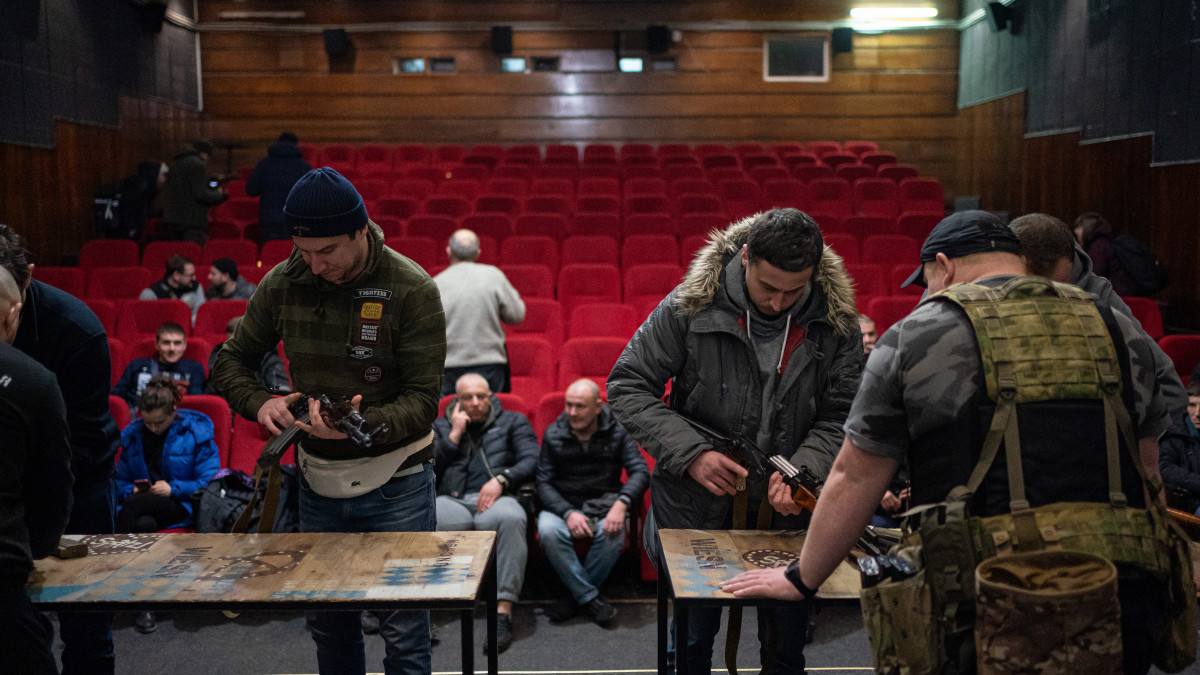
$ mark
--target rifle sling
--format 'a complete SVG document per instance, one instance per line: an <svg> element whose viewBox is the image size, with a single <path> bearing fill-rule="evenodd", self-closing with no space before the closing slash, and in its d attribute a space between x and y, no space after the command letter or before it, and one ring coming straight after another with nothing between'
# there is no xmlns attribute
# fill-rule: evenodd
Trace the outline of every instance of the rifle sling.
<svg viewBox="0 0 1200 675"><path fill-rule="evenodd" d="M259 521L258 533L272 533L281 489L281 472L280 459L288 447L295 443L296 437L300 431L299 427L293 426L277 436L271 439L264 444L254 470L254 489L249 502L231 529L231 533L248 533L250 521L259 498L259 489L264 471L264 464L267 468L267 478L265 494L263 496L263 511Z"/></svg>

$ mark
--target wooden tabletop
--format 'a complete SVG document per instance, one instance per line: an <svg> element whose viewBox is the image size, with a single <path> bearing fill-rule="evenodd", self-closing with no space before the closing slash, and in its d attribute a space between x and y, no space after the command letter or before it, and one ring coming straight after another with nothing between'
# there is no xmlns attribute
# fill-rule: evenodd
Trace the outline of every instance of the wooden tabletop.
<svg viewBox="0 0 1200 675"><path fill-rule="evenodd" d="M236 607L310 604L383 605L393 600L413 601L425 604L470 602L476 599L495 536L494 532L424 532L418 533L173 534L93 535L84 538L90 550L84 558L61 560L53 557L37 561L27 589L32 600L52 608L66 605L81 608L141 603L178 606L205 605Z"/></svg>
<svg viewBox="0 0 1200 675"><path fill-rule="evenodd" d="M719 590L719 584L741 572L753 569L785 566L798 557L804 543L804 533L787 531L722 531L663 529L658 532L671 583L676 599L733 599L733 595ZM818 588L817 597L827 599L858 599L861 588L859 571L844 560L826 582Z"/></svg>

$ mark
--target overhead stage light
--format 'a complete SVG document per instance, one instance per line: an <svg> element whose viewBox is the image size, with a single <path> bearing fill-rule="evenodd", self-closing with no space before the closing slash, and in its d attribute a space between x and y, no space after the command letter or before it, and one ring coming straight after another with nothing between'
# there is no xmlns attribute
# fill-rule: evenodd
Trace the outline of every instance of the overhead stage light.
<svg viewBox="0 0 1200 675"><path fill-rule="evenodd" d="M851 8L850 13L852 18L862 20L893 20L916 19L932 19L938 15L937 7L919 6L863 6Z"/></svg>

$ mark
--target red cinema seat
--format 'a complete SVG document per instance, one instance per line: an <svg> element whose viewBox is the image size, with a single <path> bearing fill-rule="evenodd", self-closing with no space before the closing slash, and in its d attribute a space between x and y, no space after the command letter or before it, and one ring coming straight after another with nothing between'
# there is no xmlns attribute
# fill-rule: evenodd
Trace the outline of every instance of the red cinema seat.
<svg viewBox="0 0 1200 675"><path fill-rule="evenodd" d="M830 179L834 177L834 170L827 166L822 164L813 164L797 163L792 166L791 171L792 177L806 184L810 184L814 181L822 179Z"/></svg>
<svg viewBox="0 0 1200 675"><path fill-rule="evenodd" d="M371 179L360 179L355 183L355 187L359 192L361 197L369 204L373 203L390 194L392 182L391 178L373 178ZM382 175L390 175L387 172Z"/></svg>
<svg viewBox="0 0 1200 675"><path fill-rule="evenodd" d="M412 164L425 164L429 162L430 158L430 150L427 146L420 144L402 144L394 147L392 151L393 163L397 168L403 165Z"/></svg>
<svg viewBox="0 0 1200 675"><path fill-rule="evenodd" d="M852 235L844 233L831 233L823 235L824 244L833 249L835 253L841 257L845 263L850 264L858 263L860 261L858 240Z"/></svg>
<svg viewBox="0 0 1200 675"><path fill-rule="evenodd" d="M575 198L558 195L535 195L526 198L522 209L523 213L549 213L561 215L565 217L571 216L575 210Z"/></svg>
<svg viewBox="0 0 1200 675"><path fill-rule="evenodd" d="M336 170L341 173L355 170L355 146L348 144L327 144L320 147L318 162L319 166L327 166Z"/></svg>
<svg viewBox="0 0 1200 675"><path fill-rule="evenodd" d="M609 197L620 197L621 193L621 187L619 179L608 177L593 177L579 179L575 194L579 197L602 196Z"/></svg>
<svg viewBox="0 0 1200 675"><path fill-rule="evenodd" d="M576 197L576 186L570 179L564 178L539 178L532 181L528 193L531 195L552 195L568 197ZM595 194L610 194L606 191ZM588 182L596 182L595 178Z"/></svg>
<svg viewBox="0 0 1200 675"><path fill-rule="evenodd" d="M809 208L814 212L819 212L849 215L852 211L852 198L849 184L845 180L834 178L822 178L811 181L808 185L810 193Z"/></svg>
<svg viewBox="0 0 1200 675"><path fill-rule="evenodd" d="M440 246L431 237L404 236L400 237L389 237L384 241L388 247L408 258L426 270L436 266L446 264L447 260L444 244Z"/></svg>
<svg viewBox="0 0 1200 675"><path fill-rule="evenodd" d="M393 181L390 191L390 196L414 200L419 204L435 193L437 182L428 179L414 178L403 178Z"/></svg>
<svg viewBox="0 0 1200 675"><path fill-rule="evenodd" d="M843 163L835 168L835 177L845 180L853 186L857 180L869 178L875 178L877 175L875 169L869 165L854 163Z"/></svg>
<svg viewBox="0 0 1200 675"><path fill-rule="evenodd" d="M537 264L546 266L556 276L559 268L558 251L558 245L555 240L547 236L511 236L501 241L499 264L506 265Z"/></svg>
<svg viewBox="0 0 1200 675"><path fill-rule="evenodd" d="M406 180L414 180L425 181L431 184L435 191L437 186L447 179L448 175L444 167L436 166L412 165L405 169L402 175ZM432 196L432 193L426 196Z"/></svg>
<svg viewBox="0 0 1200 675"><path fill-rule="evenodd" d="M836 169L842 165L847 164L858 164L858 158L854 155L842 152L825 154L821 156L822 162L834 170L836 175Z"/></svg>
<svg viewBox="0 0 1200 675"><path fill-rule="evenodd" d="M355 168L362 176L374 173L385 173L391 171L393 164L392 146L381 144L363 144L356 147Z"/></svg>
<svg viewBox="0 0 1200 675"><path fill-rule="evenodd" d="M757 166L748 170L749 177L761 186L770 180L786 180L791 178L790 173L786 167L775 165L765 165L763 166Z"/></svg>
<svg viewBox="0 0 1200 675"><path fill-rule="evenodd" d="M560 306L557 300L551 298L533 297L523 298L526 309L524 321L514 325L504 324L506 337L536 337L544 339L549 343L556 358L564 339L564 324Z"/></svg>
<svg viewBox="0 0 1200 675"><path fill-rule="evenodd" d="M705 179L705 172L699 166L694 163L695 159L686 158L689 163L672 163L664 164L660 170L661 177L669 183L681 179Z"/></svg>
<svg viewBox="0 0 1200 675"><path fill-rule="evenodd" d="M202 251L200 246L192 242L182 241L157 241L148 244L142 256L141 265L153 273L161 276L164 272L166 260L175 255L183 255L195 265L199 264Z"/></svg>
<svg viewBox="0 0 1200 675"><path fill-rule="evenodd" d="M897 233L909 236L923 242L931 231L943 218L943 212L902 212L897 219Z"/></svg>
<svg viewBox="0 0 1200 675"><path fill-rule="evenodd" d="M862 178L853 184L851 191L854 213L865 215L895 218L900 210L896 184L885 178Z"/></svg>
<svg viewBox="0 0 1200 675"><path fill-rule="evenodd" d="M705 178L680 178L671 181L669 189L669 195L676 198L689 194L697 194L718 196L717 186L712 182Z"/></svg>
<svg viewBox="0 0 1200 675"><path fill-rule="evenodd" d="M236 416L233 422L231 438L231 445L227 463L223 462L224 467L235 470L239 470L252 475L263 446L274 437L267 428L257 422L248 420L240 416ZM281 458L281 464L295 464L294 448L289 448Z"/></svg>
<svg viewBox="0 0 1200 675"><path fill-rule="evenodd" d="M579 181L596 178L603 178L620 179L621 171L617 164L584 164L578 170L577 175Z"/></svg>
<svg viewBox="0 0 1200 675"><path fill-rule="evenodd" d="M288 239L286 240L272 240L264 243L260 252L260 259L263 268L270 269L289 258L294 248L294 244L292 240Z"/></svg>
<svg viewBox="0 0 1200 675"><path fill-rule="evenodd" d="M650 195L636 195L628 196L623 199L623 212L627 218L631 215L646 214L671 214L672 210L669 199L662 195Z"/></svg>
<svg viewBox="0 0 1200 675"><path fill-rule="evenodd" d="M557 296L565 315L569 316L576 306L588 302L621 302L621 272L616 266L595 264L572 264L562 266L558 277Z"/></svg>
<svg viewBox="0 0 1200 675"><path fill-rule="evenodd" d="M579 151L577 147L573 145L559 144L554 144L546 146L544 161L547 164L561 164L573 166L579 164Z"/></svg>
<svg viewBox="0 0 1200 675"><path fill-rule="evenodd" d="M889 295L887 283L883 268L878 265L862 263L852 264L846 263L845 268L847 272L854 281L856 296L868 296L872 298Z"/></svg>
<svg viewBox="0 0 1200 675"><path fill-rule="evenodd" d="M684 270L675 264L649 264L625 268L623 276L625 304L643 308L651 304L655 305L670 293L682 280Z"/></svg>
<svg viewBox="0 0 1200 675"><path fill-rule="evenodd" d="M700 157L704 157L716 155L728 155L732 151L729 147L723 144L715 143L703 143L696 146L693 151L695 156Z"/></svg>
<svg viewBox="0 0 1200 675"><path fill-rule="evenodd" d="M878 264L887 268L900 264L908 264L914 268L920 264L920 250L922 242L906 235L878 234L866 238L861 244L861 258L864 263Z"/></svg>
<svg viewBox="0 0 1200 675"><path fill-rule="evenodd" d="M690 213L685 215L681 215L676 224L681 241L690 236L700 236L707 238L713 230L724 230L731 224L729 219L724 213Z"/></svg>
<svg viewBox="0 0 1200 675"><path fill-rule="evenodd" d="M108 343L110 355L110 387L114 386L131 360L131 347L124 342L110 335L108 338ZM128 405L123 402L125 400L117 398L122 401L128 413Z"/></svg>
<svg viewBox="0 0 1200 675"><path fill-rule="evenodd" d="M843 220L840 231L855 237L858 241L863 242L869 237L879 235L893 234L895 226L895 219L890 217L878 215L850 215Z"/></svg>
<svg viewBox="0 0 1200 675"><path fill-rule="evenodd" d="M605 390L608 376L627 343L627 339L611 337L570 338L564 345L559 370L558 389L565 390L572 382L585 377L593 380L600 386L601 390Z"/></svg>
<svg viewBox="0 0 1200 675"><path fill-rule="evenodd" d="M411 237L427 237L439 244L448 244L450 236L458 227L458 218L444 215L422 214L413 217L407 222L405 235Z"/></svg>
<svg viewBox="0 0 1200 675"><path fill-rule="evenodd" d="M538 145L526 144L524 145L511 146L504 149L502 162L517 161L524 163L531 163L535 164L541 162L541 151Z"/></svg>
<svg viewBox="0 0 1200 675"><path fill-rule="evenodd" d="M83 243L79 253L79 267L86 272L97 267L130 267L140 265L140 251L137 243L129 240L115 239L108 240L94 240Z"/></svg>
<svg viewBox="0 0 1200 675"><path fill-rule="evenodd" d="M505 195L484 194L476 198L474 205L474 214L502 214L512 218L523 212L522 199Z"/></svg>
<svg viewBox="0 0 1200 675"><path fill-rule="evenodd" d="M908 178L900 181L899 188L900 212L913 212L944 213L945 207L945 198L940 182L934 178Z"/></svg>
<svg viewBox="0 0 1200 675"><path fill-rule="evenodd" d="M319 153L319 149L317 145L305 143L298 144L302 157L310 166L316 166Z"/></svg>
<svg viewBox="0 0 1200 675"><path fill-rule="evenodd" d="M510 374L510 382L512 393L519 395L523 400L540 400L542 396L554 390L557 358L559 348L553 346L545 339L533 336L514 336L506 338Z"/></svg>
<svg viewBox="0 0 1200 675"><path fill-rule="evenodd" d="M517 217L513 222L513 236L546 236L559 243L566 237L568 228L568 218L559 214L543 213L526 213Z"/></svg>
<svg viewBox="0 0 1200 675"><path fill-rule="evenodd" d="M232 197L212 209L212 218L213 222L208 231L209 236L216 238L240 238L246 230L257 223L260 214L258 198L244 197Z"/></svg>
<svg viewBox="0 0 1200 675"><path fill-rule="evenodd" d="M693 152L689 145L681 143L665 143L657 146L656 153L657 157L674 156L692 156Z"/></svg>
<svg viewBox="0 0 1200 675"><path fill-rule="evenodd" d="M245 315L247 300L219 299L207 301L198 308L195 323L191 334L215 345L226 339L226 326L231 319Z"/></svg>
<svg viewBox="0 0 1200 675"><path fill-rule="evenodd" d="M568 326L567 339L583 337L615 337L629 340L642 322L636 311L631 305L616 303L586 303L576 307L572 313Z"/></svg>
<svg viewBox="0 0 1200 675"><path fill-rule="evenodd" d="M897 157L891 153L874 151L860 155L860 162L874 167L878 170L881 166L888 164L895 164L897 161Z"/></svg>
<svg viewBox="0 0 1200 675"><path fill-rule="evenodd" d="M529 183L535 178L535 168L541 160L512 157L506 158L492 169L490 178L505 180L511 179L521 181L525 186L527 193Z"/></svg>
<svg viewBox="0 0 1200 675"><path fill-rule="evenodd" d="M636 265L662 263L675 264L679 258L678 246L675 237L670 235L630 235L625 238L621 250L621 268L629 268Z"/></svg>
<svg viewBox="0 0 1200 675"><path fill-rule="evenodd" d="M507 214L495 212L477 213L463 217L459 222L459 227L470 230L480 237L489 237L499 242L504 240L512 234L512 218Z"/></svg>
<svg viewBox="0 0 1200 675"><path fill-rule="evenodd" d="M675 198L675 210L681 218L695 214L718 214L724 216L726 204L715 194L700 194L691 193L681 195Z"/></svg>
<svg viewBox="0 0 1200 675"><path fill-rule="evenodd" d="M522 298L540 297L553 299L555 295L555 277L548 268L542 265L508 265L502 264L498 266Z"/></svg>
<svg viewBox="0 0 1200 675"><path fill-rule="evenodd" d="M878 144L872 141L848 141L843 144L843 150L848 153L853 154L860 157L868 153L878 152Z"/></svg>
<svg viewBox="0 0 1200 675"><path fill-rule="evenodd" d="M458 180L467 181L472 181L476 188L476 194L482 189L482 185L490 173L492 158L486 157L481 160L479 155L468 155L463 158L463 163L448 168L446 172L447 182Z"/></svg>
<svg viewBox="0 0 1200 675"><path fill-rule="evenodd" d="M607 144L587 144L583 150L583 164L605 164L617 162L617 151L615 146Z"/></svg>
<svg viewBox="0 0 1200 675"><path fill-rule="evenodd" d="M1187 386L1192 372L1200 361L1200 335L1167 335L1158 340L1158 344L1172 361L1176 371L1183 383Z"/></svg>
<svg viewBox="0 0 1200 675"><path fill-rule="evenodd" d="M1134 318L1138 320L1148 335L1155 340L1162 338L1165 334L1161 310L1156 300L1143 297L1123 297L1122 299L1130 309Z"/></svg>
<svg viewBox="0 0 1200 675"><path fill-rule="evenodd" d="M466 177L466 171L458 167L452 177L448 177L445 181L438 183L431 197L458 197L470 201L474 200L483 190L483 181L479 179Z"/></svg>
<svg viewBox="0 0 1200 675"><path fill-rule="evenodd" d="M116 300L132 300L137 298L141 291L149 287L153 280L151 272L143 267L99 267L91 269L89 273L87 291L87 298L106 298Z"/></svg>
<svg viewBox="0 0 1200 675"><path fill-rule="evenodd" d="M211 419L214 425L214 440L218 447L219 453L223 460L229 456L231 449L232 421L232 415L229 405L222 397L214 395L185 395L178 407L197 411L203 413Z"/></svg>
<svg viewBox="0 0 1200 675"><path fill-rule="evenodd" d="M421 202L415 198L396 196L386 196L376 201L372 212L372 218L378 223L382 217L392 217L405 220L421 212Z"/></svg>
<svg viewBox="0 0 1200 675"><path fill-rule="evenodd" d="M842 152L842 148L839 142L833 141L811 141L806 144L806 151L819 157L824 157L825 155Z"/></svg>
<svg viewBox="0 0 1200 675"><path fill-rule="evenodd" d="M626 196L639 195L659 195L668 194L666 181L659 177L643 177L639 178L629 178L624 182L623 193Z"/></svg>
<svg viewBox="0 0 1200 675"><path fill-rule="evenodd" d="M131 420L131 416L128 404L121 397L109 394L109 411L120 430L122 430L130 424Z"/></svg>
<svg viewBox="0 0 1200 675"><path fill-rule="evenodd" d="M680 260L681 266L685 269L689 266L697 253L706 246L709 242L708 238L702 235L689 235L682 239L680 247Z"/></svg>
<svg viewBox="0 0 1200 675"><path fill-rule="evenodd" d="M591 236L600 235L607 236L619 241L623 235L621 219L618 213L586 212L578 210L567 224L567 236L587 235Z"/></svg>
<svg viewBox="0 0 1200 675"><path fill-rule="evenodd" d="M755 155L767 153L767 149L762 143L752 142L736 143L731 148L734 153L740 156L744 157L748 155Z"/></svg>
<svg viewBox="0 0 1200 675"><path fill-rule="evenodd" d="M670 213L642 213L633 215L627 215L624 220L623 228L625 236L638 235L649 235L654 234L675 236L677 232L676 220Z"/></svg>
<svg viewBox="0 0 1200 675"><path fill-rule="evenodd" d="M761 195L761 206L764 210L774 208L794 208L802 210L806 209L810 200L809 190L804 182L791 178L781 180L777 179L765 181L762 186Z"/></svg>
<svg viewBox="0 0 1200 675"><path fill-rule="evenodd" d="M898 296L874 297L867 306L866 314L875 322L878 334L882 335L888 328L908 315L916 306L921 298L913 295Z"/></svg>
<svg viewBox="0 0 1200 675"><path fill-rule="evenodd" d="M877 175L881 178L885 178L897 183L906 178L915 178L919 176L918 170L914 165L908 164L896 164L882 164L877 167Z"/></svg>
<svg viewBox="0 0 1200 675"><path fill-rule="evenodd" d="M107 335L115 337L118 312L116 301L102 298L88 298L83 301L98 318Z"/></svg>
<svg viewBox="0 0 1200 675"><path fill-rule="evenodd" d="M255 242L244 239L211 239L202 247L200 258L195 264L200 265L209 265L217 259L228 258L234 261L239 268L239 273L243 267L257 266L258 258L258 247Z"/></svg>
<svg viewBox="0 0 1200 675"><path fill-rule="evenodd" d="M819 166L823 167L832 174L831 170L824 166L815 155L805 152L794 152L780 155L780 160L789 173L795 177L792 172L798 167L803 166Z"/></svg>
<svg viewBox="0 0 1200 675"><path fill-rule="evenodd" d="M539 401L532 414L531 421L540 442L545 430L565 411L565 391L546 393Z"/></svg>
<svg viewBox="0 0 1200 675"><path fill-rule="evenodd" d="M438 166L445 166L458 164L466 154L466 148L458 144L446 144L434 146L431 158L431 163Z"/></svg>
<svg viewBox="0 0 1200 675"><path fill-rule="evenodd" d="M652 145L643 143L626 143L621 146L620 151L620 159L624 160L635 157L639 158L650 157L654 157L654 149Z"/></svg>
<svg viewBox="0 0 1200 675"><path fill-rule="evenodd" d="M86 289L86 274L84 268L65 266L34 266L32 274L33 278L65 292L77 298L84 298Z"/></svg>
<svg viewBox="0 0 1200 675"><path fill-rule="evenodd" d="M426 214L453 218L457 219L470 213L472 209L471 204L467 199L457 196L435 196L426 200L422 208Z"/></svg>
<svg viewBox="0 0 1200 675"><path fill-rule="evenodd" d="M605 236L572 235L566 238L562 243L561 265L565 266L573 264L592 264L619 265L619 249L616 238Z"/></svg>
<svg viewBox="0 0 1200 675"><path fill-rule="evenodd" d="M583 195L576 198L575 214L588 213L606 213L620 216L621 212L621 202L618 197L611 195Z"/></svg>
<svg viewBox="0 0 1200 675"><path fill-rule="evenodd" d="M518 413L527 417L530 415L530 410L528 405L522 396L513 393L497 392L491 392L496 396L500 403L502 409ZM456 399L455 394L449 394L442 397L439 401L439 409L438 416L443 418L450 403Z"/></svg>

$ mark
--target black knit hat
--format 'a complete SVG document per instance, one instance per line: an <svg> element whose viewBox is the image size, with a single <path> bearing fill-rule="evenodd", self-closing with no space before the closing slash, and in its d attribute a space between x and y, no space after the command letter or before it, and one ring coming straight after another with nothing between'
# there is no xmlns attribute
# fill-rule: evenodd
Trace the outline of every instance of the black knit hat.
<svg viewBox="0 0 1200 675"><path fill-rule="evenodd" d="M213 152L213 146L205 140L194 140L191 144L193 148L197 151L211 156Z"/></svg>
<svg viewBox="0 0 1200 675"><path fill-rule="evenodd" d="M215 260L211 263L212 267L229 276L232 280L236 281L239 275L236 263L231 258L221 258Z"/></svg>
<svg viewBox="0 0 1200 675"><path fill-rule="evenodd" d="M349 181L332 168L324 167L308 172L294 185L287 198L283 209L284 217L292 236L314 238L331 237L355 232L367 224L368 218L362 197Z"/></svg>

